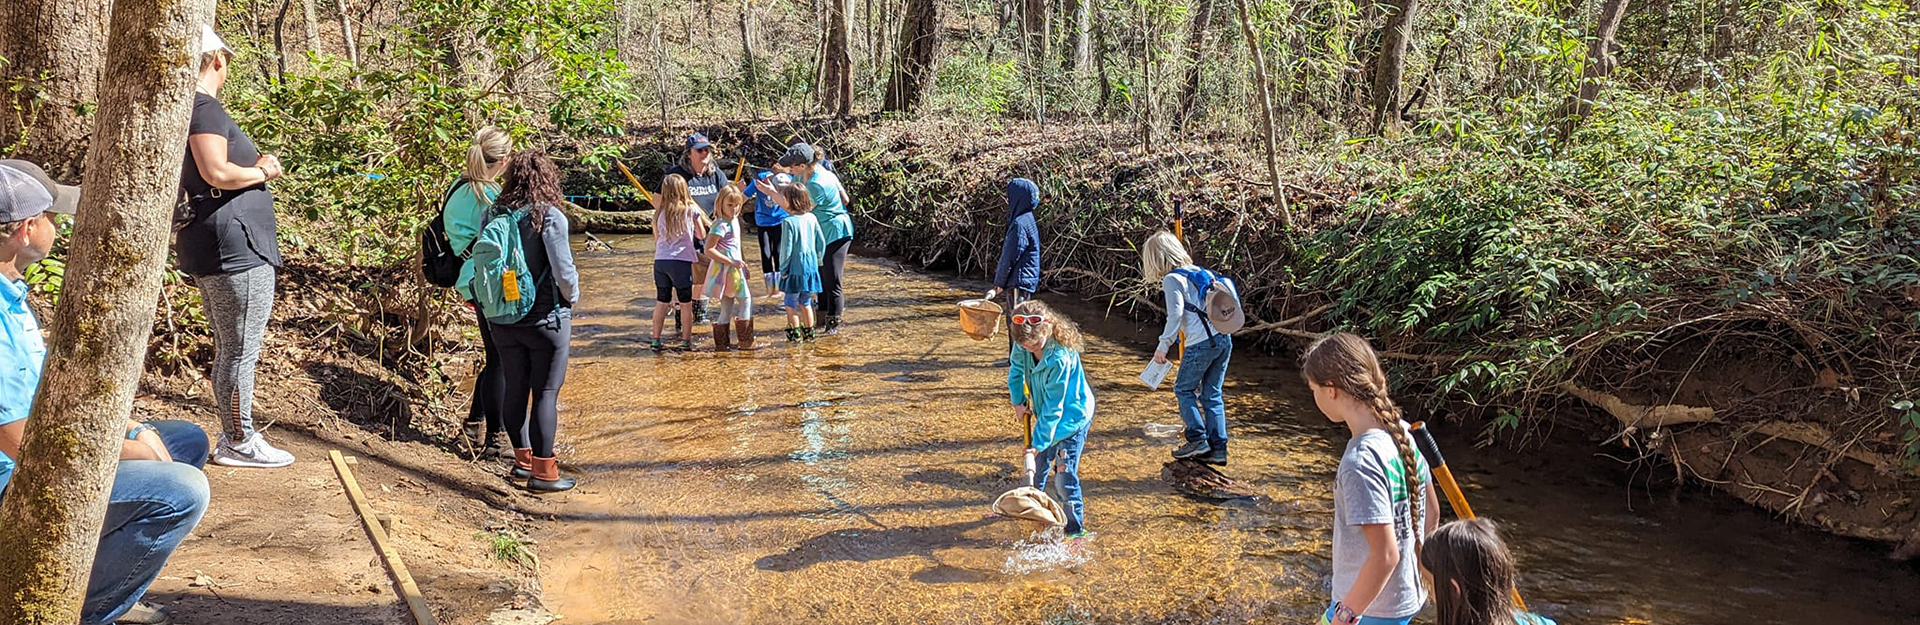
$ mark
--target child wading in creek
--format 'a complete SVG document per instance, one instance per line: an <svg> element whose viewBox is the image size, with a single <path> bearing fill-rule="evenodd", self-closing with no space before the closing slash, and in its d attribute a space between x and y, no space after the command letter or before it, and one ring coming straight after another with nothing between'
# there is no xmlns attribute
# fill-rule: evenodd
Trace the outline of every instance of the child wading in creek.
<svg viewBox="0 0 1920 625"><path fill-rule="evenodd" d="M716 200L712 226L706 237L705 254L710 261L705 290L711 303L710 312L713 316L712 334L716 351L730 350L732 335L738 334L740 350L753 349L752 300L741 251L740 213L746 198L735 186L723 187Z"/></svg>
<svg viewBox="0 0 1920 625"><path fill-rule="evenodd" d="M786 336L789 342L815 340L813 304L816 296L823 289L820 271L822 255L826 241L820 225L812 213L813 204L807 190L798 185L792 185L781 189L789 216L781 223L780 289L783 293L787 322Z"/></svg>
<svg viewBox="0 0 1920 625"><path fill-rule="evenodd" d="M656 290L656 304L652 319L653 338L650 347L656 352L664 350L663 334L666 315L677 300L682 322L679 340L683 349L692 349L692 329L696 319L693 309L693 266L700 257L695 245L704 229L702 215L689 194L687 182L680 175L669 174L663 178L661 191L656 198L654 279Z"/></svg>
<svg viewBox="0 0 1920 625"><path fill-rule="evenodd" d="M1431 484L1428 466L1415 449L1399 408L1389 397L1387 379L1373 349L1357 335L1342 333L1321 338L1309 346L1302 357L1302 373L1313 392L1316 405L1330 420L1347 424L1353 436L1343 451L1336 476L1334 501L1332 604L1321 622L1336 625L1406 625L1422 608L1425 596L1416 562L1420 541L1438 525L1437 497Z"/></svg>
<svg viewBox="0 0 1920 625"><path fill-rule="evenodd" d="M1038 450L1039 469L1034 486L1044 492L1049 478L1059 479L1066 515L1065 536L1070 540L1085 538L1084 506L1078 468L1096 403L1080 356L1085 344L1078 326L1039 300L1027 300L1015 306L1010 331L1016 346L1009 355L1008 385L1017 418L1032 415L1031 445Z"/></svg>
<svg viewBox="0 0 1920 625"><path fill-rule="evenodd" d="M1419 563L1432 574L1437 621L1438 625L1556 625L1551 619L1519 611L1513 598L1518 570L1515 561L1491 520L1477 518L1453 521L1441 526L1429 536L1420 552Z"/></svg>

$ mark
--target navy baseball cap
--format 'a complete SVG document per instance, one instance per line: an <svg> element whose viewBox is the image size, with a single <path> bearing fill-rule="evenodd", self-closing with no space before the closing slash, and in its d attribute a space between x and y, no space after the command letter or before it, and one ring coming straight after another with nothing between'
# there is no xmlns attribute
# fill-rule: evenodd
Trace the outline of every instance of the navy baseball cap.
<svg viewBox="0 0 1920 625"><path fill-rule="evenodd" d="M686 144L686 150L690 150L704 148L710 148L712 145L707 136L701 133L695 133L688 138Z"/></svg>

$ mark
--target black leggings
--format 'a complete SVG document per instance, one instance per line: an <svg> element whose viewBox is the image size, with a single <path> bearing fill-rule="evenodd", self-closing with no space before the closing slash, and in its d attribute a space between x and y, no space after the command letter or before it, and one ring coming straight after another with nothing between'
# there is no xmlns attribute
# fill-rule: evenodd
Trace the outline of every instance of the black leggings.
<svg viewBox="0 0 1920 625"><path fill-rule="evenodd" d="M838 317L844 313L845 299L842 284L847 255L852 239L849 237L836 240L827 244L820 270L823 288L818 304L818 312L824 316Z"/></svg>
<svg viewBox="0 0 1920 625"><path fill-rule="evenodd" d="M484 359L483 366L474 382L471 405L466 423L485 423L485 433L490 438L494 433L504 431L501 412L498 408L502 390L501 370L498 352L490 324L483 313L476 306L475 311L480 335L482 339Z"/></svg>
<svg viewBox="0 0 1920 625"><path fill-rule="evenodd" d="M671 260L656 260L654 264L654 278L656 289L656 301L660 303L671 303L676 302L689 303L693 301L693 263L689 261Z"/></svg>
<svg viewBox="0 0 1920 625"><path fill-rule="evenodd" d="M571 319L563 317L557 321L535 326L498 325L493 328L501 360L505 390L502 406L508 434L515 448L532 448L533 456L543 458L553 457L557 423L557 395L564 382L569 356Z"/></svg>
<svg viewBox="0 0 1920 625"><path fill-rule="evenodd" d="M772 226L760 226L758 237L761 253L761 264L763 273L774 273L777 269L776 265L781 243L781 226L777 224Z"/></svg>

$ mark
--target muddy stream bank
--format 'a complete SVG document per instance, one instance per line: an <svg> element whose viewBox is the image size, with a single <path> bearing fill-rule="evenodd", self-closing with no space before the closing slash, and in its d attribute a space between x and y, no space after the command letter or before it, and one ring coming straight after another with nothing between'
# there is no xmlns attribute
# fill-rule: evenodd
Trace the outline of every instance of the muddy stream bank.
<svg viewBox="0 0 1920 625"><path fill-rule="evenodd" d="M583 479L579 490L547 498L559 512L540 535L546 605L569 623L745 623L800 622L959 623L1307 623L1328 601L1332 474L1345 430L1324 420L1288 363L1247 350L1237 353L1227 383L1234 456L1227 472L1264 495L1260 501L1219 504L1178 496L1158 478L1171 440L1148 436L1147 424L1178 424L1170 391L1148 392L1134 380L1158 328L1102 321L1099 307L1044 294L1089 329L1086 361L1100 402L1082 464L1091 541L1076 553L1030 537L1023 523L983 519L989 500L1010 486L1019 463L1020 427L1005 405L1004 337L976 343L957 331L952 305L985 285L920 274L883 258L850 258L849 332L805 346L777 341L781 322L775 301L759 299L759 352L654 354L646 349L652 278L648 237L607 237L615 250L578 253L584 288L575 321L572 365L562 397L562 460ZM1523 569L1522 589L1534 609L1567 623L1911 623L1920 617L1920 570L1885 560L1883 549L1784 525L1725 496L1642 486L1618 464L1577 441L1555 441L1525 452L1472 448L1457 436L1444 442L1478 512L1502 520Z"/></svg>

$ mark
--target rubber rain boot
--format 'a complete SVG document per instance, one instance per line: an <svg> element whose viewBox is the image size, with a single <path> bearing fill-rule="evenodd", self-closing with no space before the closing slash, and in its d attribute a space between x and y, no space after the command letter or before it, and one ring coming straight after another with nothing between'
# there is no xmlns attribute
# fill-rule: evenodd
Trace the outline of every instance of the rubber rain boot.
<svg viewBox="0 0 1920 625"><path fill-rule="evenodd" d="M532 475L533 459L531 448L513 448L514 464L510 474L513 479L526 479Z"/></svg>
<svg viewBox="0 0 1920 625"><path fill-rule="evenodd" d="M741 351L752 351L754 348L755 337L753 324L752 320L736 320L733 324L734 332L737 336L737 349Z"/></svg>
<svg viewBox="0 0 1920 625"><path fill-rule="evenodd" d="M711 331L714 344L714 348L716 352L722 352L731 350L731 327L726 324L720 324L716 323L711 325Z"/></svg>
<svg viewBox="0 0 1920 625"><path fill-rule="evenodd" d="M527 485L528 490L543 493L561 492L572 489L576 484L576 479L560 477L556 458L550 457L542 458L532 457L533 471Z"/></svg>

